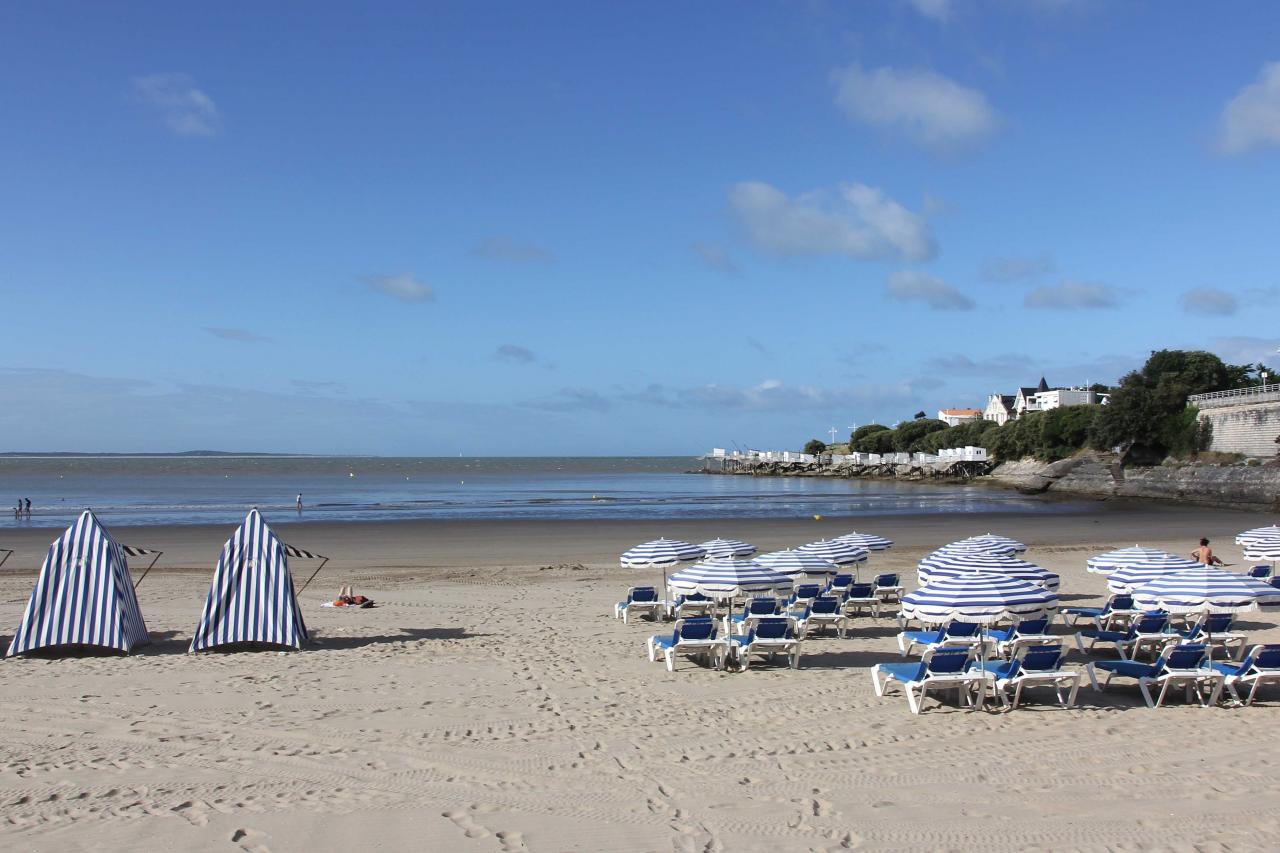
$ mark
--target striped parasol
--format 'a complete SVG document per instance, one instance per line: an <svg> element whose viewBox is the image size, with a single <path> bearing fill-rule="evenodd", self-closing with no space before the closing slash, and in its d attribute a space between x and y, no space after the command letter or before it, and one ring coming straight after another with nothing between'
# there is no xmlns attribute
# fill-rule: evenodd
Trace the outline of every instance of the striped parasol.
<svg viewBox="0 0 1280 853"><path fill-rule="evenodd" d="M892 540L871 534L855 532L836 537L834 541L846 542L869 551L882 551L891 548L894 544Z"/></svg>
<svg viewBox="0 0 1280 853"><path fill-rule="evenodd" d="M1252 529L1242 532L1235 537L1236 544L1245 545L1256 539L1280 539L1280 525L1271 525Z"/></svg>
<svg viewBox="0 0 1280 853"><path fill-rule="evenodd" d="M1135 606L1145 609L1162 609L1178 614L1233 613L1256 609L1258 605L1280 602L1280 589L1250 577L1208 566L1166 574L1141 585L1133 591Z"/></svg>
<svg viewBox="0 0 1280 853"><path fill-rule="evenodd" d="M1021 579L992 574L971 573L961 576L941 578L904 596L901 605L901 617L929 624L945 623L955 619L988 624L1008 618L1029 618L1054 614L1058 606L1058 598L1055 593Z"/></svg>
<svg viewBox="0 0 1280 853"><path fill-rule="evenodd" d="M1013 545L994 542L979 542L971 540L959 540L944 545L937 549L937 552L976 553L1003 556L1012 556L1019 552Z"/></svg>
<svg viewBox="0 0 1280 853"><path fill-rule="evenodd" d="M756 552L757 547L741 540L717 538L701 543L697 546L703 550L706 558L712 559L749 557Z"/></svg>
<svg viewBox="0 0 1280 853"><path fill-rule="evenodd" d="M1027 551L1027 546L1023 543L1012 538L994 534L989 533L960 540L954 544L971 545L986 549L998 549L1003 550L1008 549L1013 553L1021 553Z"/></svg>
<svg viewBox="0 0 1280 853"><path fill-rule="evenodd" d="M938 550L922 559L918 565L918 580L924 586L941 577L951 577L978 572L1000 575L1024 580L1050 590L1057 590L1061 581L1058 575L1029 562L1010 556L958 550Z"/></svg>
<svg viewBox="0 0 1280 853"><path fill-rule="evenodd" d="M1276 538L1259 538L1250 541L1243 546L1243 555L1246 559L1255 560L1265 560L1273 563L1280 559L1280 537Z"/></svg>
<svg viewBox="0 0 1280 853"><path fill-rule="evenodd" d="M839 566L849 566L866 561L870 555L868 550L843 541L835 540L822 540L800 546L796 550L820 556Z"/></svg>
<svg viewBox="0 0 1280 853"><path fill-rule="evenodd" d="M1109 575L1106 584L1113 593L1131 593L1137 588L1157 578L1177 572L1203 568L1199 562L1166 554L1161 558L1129 563Z"/></svg>
<svg viewBox="0 0 1280 853"><path fill-rule="evenodd" d="M1116 550L1094 556L1086 561L1087 570L1092 573L1101 574L1109 574L1132 563L1174 557L1162 550L1136 545Z"/></svg>
<svg viewBox="0 0 1280 853"><path fill-rule="evenodd" d="M620 563L623 568L663 569L663 585L661 589L666 589L666 570L682 562L697 560L705 556L705 552L698 546L679 540L660 538L636 546L623 553L620 558Z"/></svg>
<svg viewBox="0 0 1280 853"><path fill-rule="evenodd" d="M686 593L698 592L711 597L722 599L760 593L772 593L788 591L792 588L792 579L788 576L761 565L753 560L716 559L700 562L672 574L668 580L668 585L674 590Z"/></svg>
<svg viewBox="0 0 1280 853"><path fill-rule="evenodd" d="M764 554L755 558L755 562L777 572L794 577L802 575L819 575L828 576L837 574L840 570L835 564L828 559L817 554L799 550L788 549Z"/></svg>

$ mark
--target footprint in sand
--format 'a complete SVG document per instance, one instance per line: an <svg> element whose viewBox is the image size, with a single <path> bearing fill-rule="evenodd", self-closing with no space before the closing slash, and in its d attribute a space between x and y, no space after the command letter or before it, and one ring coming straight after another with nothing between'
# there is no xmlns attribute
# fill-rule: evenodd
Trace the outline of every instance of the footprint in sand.
<svg viewBox="0 0 1280 853"><path fill-rule="evenodd" d="M271 853L270 848L261 842L267 837L266 833L247 828L239 828L234 831L230 838L231 842L247 853Z"/></svg>
<svg viewBox="0 0 1280 853"><path fill-rule="evenodd" d="M491 833L482 826L474 821L470 814L462 810L453 810L442 814L453 822L463 831L466 837L476 839L488 837Z"/></svg>

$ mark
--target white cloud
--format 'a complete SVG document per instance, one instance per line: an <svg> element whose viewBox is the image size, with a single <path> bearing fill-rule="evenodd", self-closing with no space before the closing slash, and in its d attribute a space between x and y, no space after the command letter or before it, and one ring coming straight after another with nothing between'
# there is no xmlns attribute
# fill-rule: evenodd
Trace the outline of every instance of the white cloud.
<svg viewBox="0 0 1280 853"><path fill-rule="evenodd" d="M135 96L160 111L167 127L176 134L186 136L212 136L220 130L221 118L216 104L205 92L196 87L191 77L187 74L166 72L136 77L132 80Z"/></svg>
<svg viewBox="0 0 1280 853"><path fill-rule="evenodd" d="M889 298L899 301L924 301L935 310L972 310L975 306L974 301L940 278L918 271L903 270L893 273L889 279L886 292Z"/></svg>
<svg viewBox="0 0 1280 853"><path fill-rule="evenodd" d="M824 255L842 254L855 259L900 258L911 260L925 260L936 256L936 246L927 222L892 199L879 189L862 184L843 185L834 191L816 191L802 194L793 199L767 183L752 181L735 184L729 194L730 208L754 244L763 249L785 256Z"/></svg>
<svg viewBox="0 0 1280 853"><path fill-rule="evenodd" d="M1232 294L1213 287L1201 287L1189 290L1183 294L1180 301L1184 310L1189 313L1201 315L1218 316L1229 316L1235 314L1238 309L1238 301Z"/></svg>
<svg viewBox="0 0 1280 853"><path fill-rule="evenodd" d="M993 133L1000 125L1000 117L982 92L962 85L942 75L926 70L883 67L866 71L855 64L832 74L837 89L836 103L851 119L876 127L898 133L919 144L933 149L949 149L978 142Z"/></svg>
<svg viewBox="0 0 1280 853"><path fill-rule="evenodd" d="M1117 289L1105 284L1064 281L1057 285L1038 287L1027 293L1024 299L1024 306L1028 308L1058 310L1103 309L1116 307L1120 301L1120 294Z"/></svg>
<svg viewBox="0 0 1280 853"><path fill-rule="evenodd" d="M945 22L950 19L953 12L952 0L907 0L908 4L914 8L920 15L938 22Z"/></svg>
<svg viewBox="0 0 1280 853"><path fill-rule="evenodd" d="M418 302L433 301L435 297L434 291L431 285L418 281L410 273L404 273L397 275L375 275L365 276L360 279L366 286L375 291L407 302Z"/></svg>
<svg viewBox="0 0 1280 853"><path fill-rule="evenodd" d="M1209 349L1230 363L1256 363L1260 362L1274 365L1280 362L1280 338L1267 338L1248 336L1230 336L1212 339Z"/></svg>
<svg viewBox="0 0 1280 853"><path fill-rule="evenodd" d="M1280 146L1280 62L1264 63L1256 81L1244 87L1223 109L1219 123L1218 148L1221 153L1230 155L1243 153L1256 148Z"/></svg>
<svg viewBox="0 0 1280 853"><path fill-rule="evenodd" d="M270 338L251 331L234 328L218 327L205 327L205 331L212 335L223 339L244 342L267 342L271 340Z"/></svg>
<svg viewBox="0 0 1280 853"><path fill-rule="evenodd" d="M738 267L724 247L715 243L700 242L693 245L693 250L706 266L721 272L730 273L738 273Z"/></svg>
<svg viewBox="0 0 1280 853"><path fill-rule="evenodd" d="M1053 259L1045 252L1033 257L992 257L983 261L981 271L983 278L989 281L1004 283L1010 283L1035 278L1053 271L1055 267Z"/></svg>
<svg viewBox="0 0 1280 853"><path fill-rule="evenodd" d="M531 350L525 347L513 344L503 344L496 349L494 357L500 360L518 364L532 364L538 361L538 356Z"/></svg>
<svg viewBox="0 0 1280 853"><path fill-rule="evenodd" d="M471 255L479 258L516 263L552 263L555 259L553 253L542 247L530 244L518 244L510 236L498 235L486 238L471 250Z"/></svg>

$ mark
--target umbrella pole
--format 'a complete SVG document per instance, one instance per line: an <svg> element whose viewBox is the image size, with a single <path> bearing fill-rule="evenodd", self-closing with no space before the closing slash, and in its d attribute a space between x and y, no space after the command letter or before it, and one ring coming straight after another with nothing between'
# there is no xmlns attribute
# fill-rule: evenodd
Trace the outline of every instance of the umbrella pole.
<svg viewBox="0 0 1280 853"><path fill-rule="evenodd" d="M9 549L0 549L0 551L3 551L3 557L0 557L0 567L2 567L5 561L11 556L14 551Z"/></svg>
<svg viewBox="0 0 1280 853"><path fill-rule="evenodd" d="M163 552L158 551L155 552L155 556L142 575L134 584L134 589L136 590L143 580L158 561ZM0 564L1 566L4 560L0 560Z"/></svg>

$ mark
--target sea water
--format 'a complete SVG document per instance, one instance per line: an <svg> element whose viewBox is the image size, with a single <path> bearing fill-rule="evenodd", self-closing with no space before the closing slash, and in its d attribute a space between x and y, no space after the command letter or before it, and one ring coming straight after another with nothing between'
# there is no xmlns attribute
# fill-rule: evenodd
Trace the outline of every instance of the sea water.
<svg viewBox="0 0 1280 853"><path fill-rule="evenodd" d="M720 476L692 473L701 463L690 457L460 458L316 457L310 456L124 457L0 457L0 509L0 530L17 526L66 526L83 508L90 507L108 524L235 523L253 506L280 520L337 521L404 519L626 519L782 517L998 512L1079 512L1085 505L1044 501L1010 492L983 487L832 478ZM32 499L32 516L15 518L11 507L26 497ZM296 511L296 495L302 494L303 511Z"/></svg>

